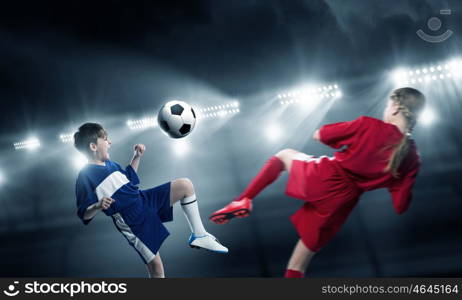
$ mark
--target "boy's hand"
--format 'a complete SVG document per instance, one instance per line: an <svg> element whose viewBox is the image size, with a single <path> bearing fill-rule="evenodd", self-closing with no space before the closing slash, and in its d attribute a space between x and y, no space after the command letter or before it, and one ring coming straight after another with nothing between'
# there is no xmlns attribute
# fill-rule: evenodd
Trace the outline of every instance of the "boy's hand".
<svg viewBox="0 0 462 300"><path fill-rule="evenodd" d="M96 207L99 209L103 209L104 210L108 209L115 200L111 198L103 197L98 203Z"/></svg>
<svg viewBox="0 0 462 300"><path fill-rule="evenodd" d="M138 157L141 157L143 155L146 148L145 145L141 144L136 144L134 147L134 151L135 151L134 155Z"/></svg>

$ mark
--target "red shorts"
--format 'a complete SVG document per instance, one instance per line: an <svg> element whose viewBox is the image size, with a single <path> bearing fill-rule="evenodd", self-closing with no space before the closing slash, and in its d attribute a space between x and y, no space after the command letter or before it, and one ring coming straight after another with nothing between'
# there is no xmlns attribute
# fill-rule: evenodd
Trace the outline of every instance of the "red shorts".
<svg viewBox="0 0 462 300"><path fill-rule="evenodd" d="M326 156L318 157L299 153L294 156L286 189L286 194L293 197L306 201L302 207L297 212L291 216L291 220L304 244L312 251L319 251L338 231L358 201L362 191L347 176L341 166L338 165L334 158L324 157Z"/></svg>

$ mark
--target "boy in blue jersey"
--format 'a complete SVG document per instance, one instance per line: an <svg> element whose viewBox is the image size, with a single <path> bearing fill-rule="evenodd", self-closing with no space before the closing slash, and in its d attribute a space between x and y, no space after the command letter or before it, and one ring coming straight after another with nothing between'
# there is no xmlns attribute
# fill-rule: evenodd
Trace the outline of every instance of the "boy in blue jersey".
<svg viewBox="0 0 462 300"><path fill-rule="evenodd" d="M124 170L116 163L110 160L108 150L111 144L106 131L100 124L92 123L84 123L74 135L74 146L88 158L89 163L80 171L76 183L77 214L86 226L100 210L111 217L117 229L122 233L129 243L137 252L147 266L150 277L163 278L164 274L163 265L158 251L162 243L169 234L163 223L173 220L172 205L179 200L192 232L189 241L189 245L194 248L201 248L220 253L227 253L228 249L219 243L217 239L206 231L202 223L192 182L188 178L177 179L147 190L139 190L137 186L140 182L136 172L138 168L141 156L145 153L145 146L141 144L134 145L134 155L129 165Z"/></svg>

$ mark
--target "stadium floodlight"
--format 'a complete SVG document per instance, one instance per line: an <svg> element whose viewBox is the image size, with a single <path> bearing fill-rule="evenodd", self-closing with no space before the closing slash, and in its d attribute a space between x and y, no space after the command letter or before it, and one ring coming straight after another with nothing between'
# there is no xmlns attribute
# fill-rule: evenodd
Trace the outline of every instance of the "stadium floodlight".
<svg viewBox="0 0 462 300"><path fill-rule="evenodd" d="M239 101L230 101L232 102L223 103L219 105L204 107L196 109L197 112L202 113L212 112L217 111L234 109L239 108L240 104Z"/></svg>
<svg viewBox="0 0 462 300"><path fill-rule="evenodd" d="M240 112L240 109L230 109L228 110L220 110L209 113L208 113L201 115L200 116L200 117L205 118L213 118L230 116L236 114Z"/></svg>
<svg viewBox="0 0 462 300"><path fill-rule="evenodd" d="M265 135L269 142L274 142L280 139L282 135L282 131L281 127L277 124L272 124L268 126L265 131Z"/></svg>
<svg viewBox="0 0 462 300"><path fill-rule="evenodd" d="M59 139L60 137L61 142L66 144L71 143L74 141L74 135L71 133L62 133L64 134L60 134Z"/></svg>
<svg viewBox="0 0 462 300"><path fill-rule="evenodd" d="M127 126L132 130L138 130L150 128L153 128L157 126L157 120L153 117L146 117L146 118L135 120L128 120L126 123Z"/></svg>
<svg viewBox="0 0 462 300"><path fill-rule="evenodd" d="M426 126L431 125L436 119L436 115L433 109L429 108L425 108L421 113L419 117L419 125L420 123Z"/></svg>
<svg viewBox="0 0 462 300"><path fill-rule="evenodd" d="M447 80L452 80L457 79L462 77L462 59L452 59L442 63L432 64L425 66L417 68L400 68L392 72L391 76L396 86L404 86L410 84L414 85L428 83L436 81Z"/></svg>
<svg viewBox="0 0 462 300"><path fill-rule="evenodd" d="M311 101L338 99L342 97L342 93L340 87L336 84L328 84L330 85L318 86L314 86L304 87L281 93L276 96L278 100L281 105L289 105L299 103L309 105Z"/></svg>
<svg viewBox="0 0 462 300"><path fill-rule="evenodd" d="M35 137L33 137L24 141L18 142L13 144L16 151L17 150L34 150L40 147L41 145L39 139Z"/></svg>
<svg viewBox="0 0 462 300"><path fill-rule="evenodd" d="M240 104L239 101L234 101L223 104L212 106L197 109L198 115L199 113L198 117L203 118L216 118L220 117L223 118L229 116L231 116L240 112L240 107L239 109Z"/></svg>
<svg viewBox="0 0 462 300"><path fill-rule="evenodd" d="M74 167L78 170L82 169L88 162L88 160L83 154L79 153L77 153L73 159L73 163Z"/></svg>

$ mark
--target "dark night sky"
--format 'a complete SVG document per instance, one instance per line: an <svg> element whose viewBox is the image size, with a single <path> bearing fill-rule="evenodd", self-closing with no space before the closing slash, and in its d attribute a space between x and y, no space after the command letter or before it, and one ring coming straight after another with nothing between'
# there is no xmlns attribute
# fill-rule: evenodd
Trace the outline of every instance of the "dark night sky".
<svg viewBox="0 0 462 300"><path fill-rule="evenodd" d="M426 62L426 57L443 57L448 53L453 53L461 43L457 37L447 44L431 47L417 37L414 29L425 25L429 15L448 4L455 11L445 24L456 32L462 24L456 22L461 4L457 1L395 1L391 6L389 1L307 1L214 1L201 0L197 1L133 1L86 1L48 2L20 1L3 5L0 11L1 75L1 111L7 111L10 117L2 119L2 131L21 133L26 127L55 126L57 122L68 123L82 118L84 108L89 105L112 113L127 109L127 102L137 105L136 110L142 108L147 99L108 99L112 96L93 97L97 91L131 89L130 81L144 66L151 67L152 85L162 85L161 78L165 78L165 68L175 70L231 95L249 95L271 87L283 87L311 76L327 80L357 76L367 76L394 66L402 61L412 64ZM179 86L184 82L174 76L169 83ZM166 94L152 95L153 103ZM78 92L83 90L89 95L85 100Z"/></svg>

